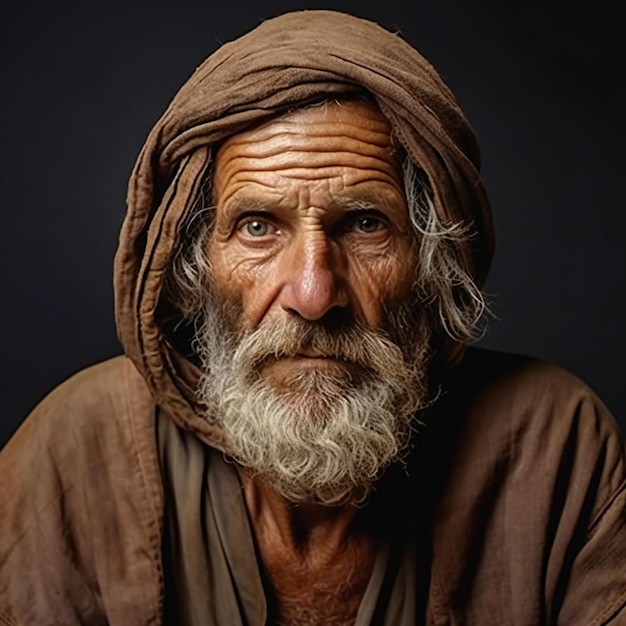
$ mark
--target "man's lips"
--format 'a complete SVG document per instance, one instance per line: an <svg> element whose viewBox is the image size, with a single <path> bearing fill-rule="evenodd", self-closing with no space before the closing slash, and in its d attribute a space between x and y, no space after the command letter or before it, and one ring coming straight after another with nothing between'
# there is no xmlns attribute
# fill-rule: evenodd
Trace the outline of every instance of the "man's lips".
<svg viewBox="0 0 626 626"><path fill-rule="evenodd" d="M275 371L280 371L288 374L302 368L315 368L340 367L345 368L351 366L347 361L336 356L309 349L305 349L292 355L273 355L263 360L260 366L261 370L267 369Z"/></svg>

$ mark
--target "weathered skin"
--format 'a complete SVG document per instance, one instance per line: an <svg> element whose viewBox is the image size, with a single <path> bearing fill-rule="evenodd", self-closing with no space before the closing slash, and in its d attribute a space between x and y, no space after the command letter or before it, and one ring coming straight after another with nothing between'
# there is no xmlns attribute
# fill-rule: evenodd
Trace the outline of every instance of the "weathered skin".
<svg viewBox="0 0 626 626"><path fill-rule="evenodd" d="M330 103L300 110L228 139L216 155L214 186L216 209L215 226L208 252L218 296L241 306L245 330L292 315L318 322L336 308L374 328L382 326L385 308L408 298L415 273L415 248L398 162L394 155L388 122L378 111L364 102ZM273 588L279 621L304 624L309 611L313 623L349 623L353 621L371 571L375 547L357 529L354 507L328 509L311 505L294 507L266 486L257 483L241 471L245 497L262 561ZM338 366L320 354L306 354L273 362L262 373L279 383L283 375L297 368Z"/></svg>

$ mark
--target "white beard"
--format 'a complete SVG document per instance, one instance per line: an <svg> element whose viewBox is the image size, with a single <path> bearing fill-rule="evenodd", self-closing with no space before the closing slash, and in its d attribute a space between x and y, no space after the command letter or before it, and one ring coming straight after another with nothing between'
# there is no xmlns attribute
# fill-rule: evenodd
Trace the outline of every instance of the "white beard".
<svg viewBox="0 0 626 626"><path fill-rule="evenodd" d="M293 503L311 502L329 506L362 502L369 494L374 483L391 463L401 460L408 449L418 410L426 403L428 336L424 322L407 330L404 313L389 323L404 351L384 333L375 331L357 323L346 324L340 330L330 331L321 323L313 323L294 317L282 323L267 323L239 339L240 332L227 328L226 316L209 302L205 307L204 320L195 340L195 347L202 361L204 373L198 384L198 398L206 405L206 417L220 424L229 444L229 452L236 461ZM302 369L276 384L262 374L267 363L296 355L307 348L338 359L334 367Z"/></svg>

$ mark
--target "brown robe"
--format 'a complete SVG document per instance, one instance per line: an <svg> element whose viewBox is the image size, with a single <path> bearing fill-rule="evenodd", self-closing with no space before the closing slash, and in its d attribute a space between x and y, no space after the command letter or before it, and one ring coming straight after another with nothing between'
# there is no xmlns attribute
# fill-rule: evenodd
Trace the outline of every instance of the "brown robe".
<svg viewBox="0 0 626 626"><path fill-rule="evenodd" d="M623 440L603 405L586 386L564 371L540 362L472 349L444 384L442 397L428 415L407 467L384 478L376 498L383 499L378 559L359 613L359 624L426 624L430 626L465 624L594 626L626 624L626 460ZM133 625L163 624L265 624L267 608L237 475L219 454L158 409L132 362L122 356L83 371L59 387L34 411L0 455L0 623L10 625L88 624ZM176 576L201 572L182 598ZM165 623L164 610L183 611ZM176 538L192 543L186 552Z"/></svg>

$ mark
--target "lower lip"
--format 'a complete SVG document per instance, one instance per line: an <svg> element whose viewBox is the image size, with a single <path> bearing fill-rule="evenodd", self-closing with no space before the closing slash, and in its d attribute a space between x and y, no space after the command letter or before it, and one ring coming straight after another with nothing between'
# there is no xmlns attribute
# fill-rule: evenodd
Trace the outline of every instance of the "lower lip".
<svg viewBox="0 0 626 626"><path fill-rule="evenodd" d="M342 361L333 357L320 356L297 355L293 357L288 357L278 360L287 364L298 365L322 366L328 364L342 364Z"/></svg>
<svg viewBox="0 0 626 626"><path fill-rule="evenodd" d="M283 372L289 375L298 369L341 369L345 371L347 364L341 360L331 357L314 357L303 355L297 355L293 357L285 357L266 363L265 368L269 368L275 372Z"/></svg>

